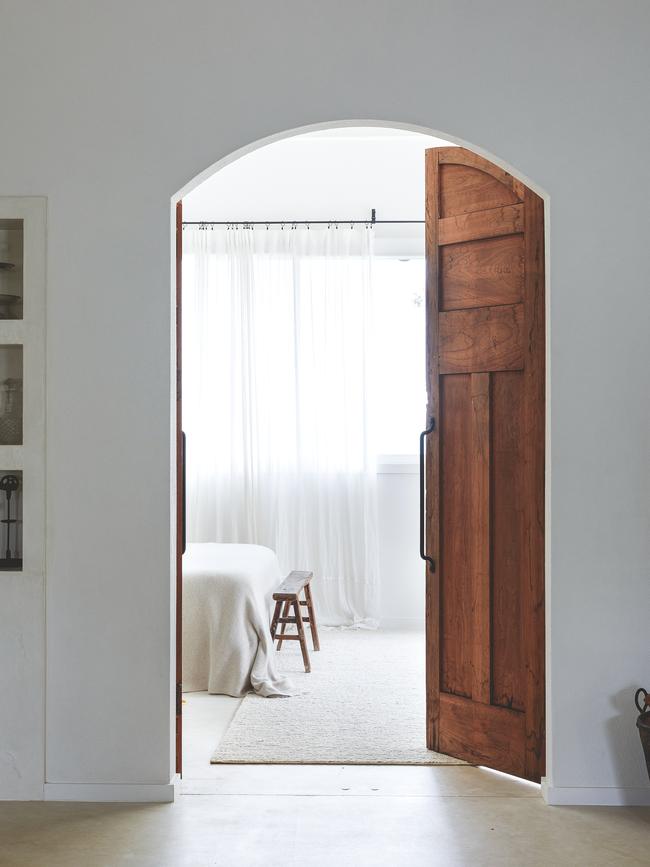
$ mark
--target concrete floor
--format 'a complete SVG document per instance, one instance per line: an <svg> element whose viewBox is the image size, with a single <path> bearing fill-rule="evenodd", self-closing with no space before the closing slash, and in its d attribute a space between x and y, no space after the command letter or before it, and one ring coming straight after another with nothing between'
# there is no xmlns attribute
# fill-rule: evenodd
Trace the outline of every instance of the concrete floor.
<svg viewBox="0 0 650 867"><path fill-rule="evenodd" d="M218 781L208 781L215 794L180 795L175 804L134 806L60 803L0 803L0 864L4 867L23 865L43 867L143 867L316 867L322 865L341 867L417 867L483 865L614 867L649 864L650 810L646 808L564 808L544 806L537 787L475 767L325 767L237 766L222 769Z"/></svg>
<svg viewBox="0 0 650 867"><path fill-rule="evenodd" d="M0 803L0 867L207 867L212 864L221 867L385 867L480 867L492 865L522 867L620 867L650 864L650 808L548 808L541 799L539 786L481 768L463 767L209 765L209 758L239 704L239 699L195 693L184 696L184 778L173 805L116 805L57 803Z"/></svg>
<svg viewBox="0 0 650 867"><path fill-rule="evenodd" d="M183 774L182 791L193 791L193 784L197 781L206 781L218 778L220 766L210 764L210 758L226 731L242 699L221 695L211 695L205 692L184 693L183 700Z"/></svg>

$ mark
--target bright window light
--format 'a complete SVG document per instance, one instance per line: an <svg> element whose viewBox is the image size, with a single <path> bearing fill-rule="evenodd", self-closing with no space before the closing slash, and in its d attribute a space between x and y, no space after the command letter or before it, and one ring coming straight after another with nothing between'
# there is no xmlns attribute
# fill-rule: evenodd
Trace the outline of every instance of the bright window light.
<svg viewBox="0 0 650 867"><path fill-rule="evenodd" d="M376 368L374 372L376 419L376 444L379 455L416 455L418 450L418 436L425 423L426 407L425 326L425 261L423 257L402 259L377 256L373 261L373 292L375 304L375 324Z"/></svg>

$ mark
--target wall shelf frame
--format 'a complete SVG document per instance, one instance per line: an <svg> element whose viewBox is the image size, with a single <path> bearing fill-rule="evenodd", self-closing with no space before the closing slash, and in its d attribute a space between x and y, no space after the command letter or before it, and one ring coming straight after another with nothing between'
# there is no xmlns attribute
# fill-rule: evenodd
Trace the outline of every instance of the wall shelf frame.
<svg viewBox="0 0 650 867"><path fill-rule="evenodd" d="M18 489L7 499L7 492L0 490L0 582L29 578L43 579L45 570L45 377L46 198L33 196L0 196L0 317L0 479L12 474L18 481ZM6 524L8 507L11 524ZM9 525L11 529L8 541L6 532Z"/></svg>

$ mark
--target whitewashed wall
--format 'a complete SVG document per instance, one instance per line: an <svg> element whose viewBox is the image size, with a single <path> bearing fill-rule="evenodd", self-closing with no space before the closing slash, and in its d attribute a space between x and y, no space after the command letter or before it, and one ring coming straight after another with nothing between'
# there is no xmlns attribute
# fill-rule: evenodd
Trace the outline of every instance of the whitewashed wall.
<svg viewBox="0 0 650 867"><path fill-rule="evenodd" d="M648 801L649 789L634 725L631 690L648 679L647 635L650 492L648 481L649 229L648 5L642 0L574 0L568 3L510 0L481 5L467 0L333 0L319 5L290 0L236 4L208 0L127 2L6 0L1 7L0 73L13 86L3 89L0 147L0 192L48 196L47 685L44 711L43 659L37 655L22 664L45 601L40 594L5 591L0 577L0 659L13 703L2 738L0 793L5 797L43 797L43 778L33 754L45 729L47 797L106 796L106 783L120 796L161 793L172 775L170 532L170 198L208 165L240 147L283 130L331 120L371 118L437 129L503 161L550 194L551 371L549 471L552 475L549 588L550 682L549 796L575 802Z"/></svg>

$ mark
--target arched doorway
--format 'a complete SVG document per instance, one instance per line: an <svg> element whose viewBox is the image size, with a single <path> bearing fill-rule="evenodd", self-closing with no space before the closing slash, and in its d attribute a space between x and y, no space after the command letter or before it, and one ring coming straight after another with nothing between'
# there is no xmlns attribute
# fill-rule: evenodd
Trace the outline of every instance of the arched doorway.
<svg viewBox="0 0 650 867"><path fill-rule="evenodd" d="M422 552L427 559L427 648L428 714L427 745L473 761L538 781L543 771L544 694L543 581L544 311L543 204L535 192L502 168L468 150L454 147L456 158L433 151L428 157L427 228L429 338L427 343L429 414L437 423L428 425L425 542ZM525 499L521 499L512 479L524 476ZM245 149L216 165L215 172L251 149ZM535 440L532 452L522 447L527 436ZM526 474L532 462L535 466L530 479ZM179 521L179 546L184 531Z"/></svg>

